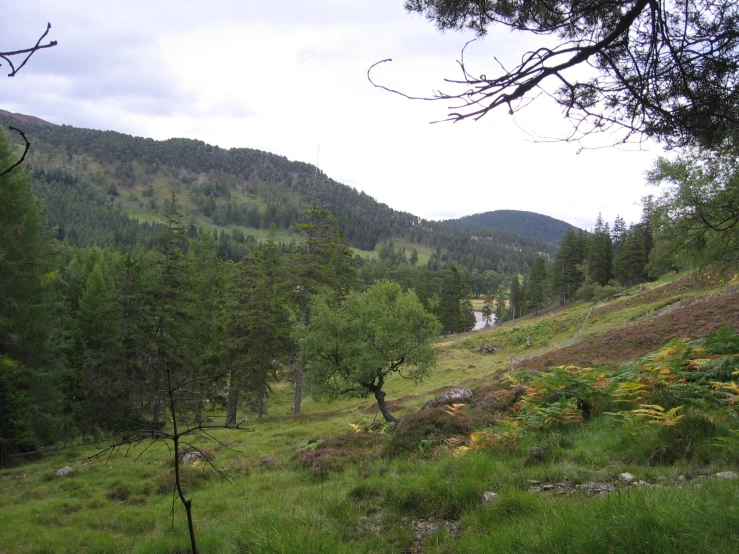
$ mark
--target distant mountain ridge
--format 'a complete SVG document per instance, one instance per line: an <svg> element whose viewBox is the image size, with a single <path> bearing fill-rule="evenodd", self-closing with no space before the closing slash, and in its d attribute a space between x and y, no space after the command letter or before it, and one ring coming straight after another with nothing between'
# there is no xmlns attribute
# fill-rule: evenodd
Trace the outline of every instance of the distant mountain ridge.
<svg viewBox="0 0 739 554"><path fill-rule="evenodd" d="M453 219L441 221L441 225L457 228L473 232L494 229L499 229L511 232L523 237L557 245L568 229L575 227L564 221L545 215L529 211L511 210L496 210Z"/></svg>
<svg viewBox="0 0 739 554"><path fill-rule="evenodd" d="M274 224L285 240L301 237L299 230L305 208L315 205L328 209L336 216L350 244L361 251L372 251L395 239L403 239L410 250L415 244L433 251L439 264L453 264L480 272L495 268L499 273L514 272L525 263L531 264L538 253L554 254L552 243L522 236L501 227L470 231L423 219L413 214L393 209L362 192L333 180L313 165L255 149L245 148L224 149L195 139L175 138L163 140L132 136L114 131L103 131L50 123L37 117L0 110L0 124L22 128L32 145L26 162L33 170L35 189L45 206L50 227L79 247L94 244L130 248L156 234L156 225L164 223L162 208L175 192L186 224L191 227L248 237L251 228L264 232ZM23 145L20 135L12 132L8 135L20 150Z"/></svg>
<svg viewBox="0 0 739 554"><path fill-rule="evenodd" d="M18 113L15 113L0 109L0 116L8 117L13 118L23 123L31 123L31 124L49 127L56 127L57 125L34 116L31 116Z"/></svg>

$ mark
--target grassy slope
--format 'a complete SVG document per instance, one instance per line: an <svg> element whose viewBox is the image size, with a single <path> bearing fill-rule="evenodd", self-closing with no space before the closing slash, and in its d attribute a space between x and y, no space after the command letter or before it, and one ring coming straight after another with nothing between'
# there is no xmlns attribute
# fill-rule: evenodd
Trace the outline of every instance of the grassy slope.
<svg viewBox="0 0 739 554"><path fill-rule="evenodd" d="M252 434L221 430L216 435L239 453L199 437L196 444L213 451L232 482L224 481L202 466L187 467L197 532L202 552L583 552L736 552L739 534L739 481L689 480L718 471L737 469L736 458L709 446L710 456L669 466L648 466L647 457L659 430L648 428L635 436L609 418L595 418L583 426L525 436L515 448L471 453L456 459L444 445L415 456L392 459L377 456L387 439L381 434L350 435L347 423L362 423L378 416L371 400L347 399L324 405L307 400L302 417L290 417L290 389L278 385L269 417L252 423ZM177 505L174 521L169 516L172 467L164 445L155 445L135 461L142 448L103 459L88 459L97 449L89 447L63 451L0 472L0 552L186 552L188 544L183 512ZM387 393L396 415L414 414L424 402L456 384L473 388L476 413L484 413L486 399L501 387L501 374L510 369L511 356L526 360L519 366L535 368L580 358L596 359L605 339L618 333L619 347L609 351L606 362L612 366L653 349L652 343L671 339L670 323L679 327L679 335L699 336L727 318L737 326L739 296L732 283L685 280L649 285L648 290L595 307L573 351L559 349L580 331L590 306L581 304L486 331L438 339L439 365L434 375L420 386L398 379L388 382ZM586 482L613 483L624 470L656 485L664 477L663 487L629 487L608 495L590 495L575 486ZM530 480L561 485L567 494L529 492ZM534 444L553 454L547 462L524 464ZM700 296L703 301L653 317L655 309ZM481 340L504 347L501 353L481 355L476 349ZM331 448L312 451L311 440L331 437ZM500 497L487 507L481 503L483 491L496 491ZM55 470L69 464L74 470L67 477L56 477ZM378 442L363 446L353 441L364 435ZM297 467L295 449L303 451L305 465ZM678 475L688 475L688 481L676 481ZM656 336L641 342L645 334Z"/></svg>

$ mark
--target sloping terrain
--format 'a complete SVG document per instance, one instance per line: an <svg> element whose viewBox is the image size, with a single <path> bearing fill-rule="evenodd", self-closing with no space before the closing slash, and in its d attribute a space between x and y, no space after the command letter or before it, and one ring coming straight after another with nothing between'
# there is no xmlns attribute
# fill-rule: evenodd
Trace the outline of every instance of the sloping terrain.
<svg viewBox="0 0 739 554"><path fill-rule="evenodd" d="M475 232L490 229L499 229L515 233L521 236L546 242L557 246L567 230L574 227L568 223L549 216L533 212L516 210L496 210L443 221L443 225Z"/></svg>
<svg viewBox="0 0 739 554"><path fill-rule="evenodd" d="M712 333L724 325L728 325L739 330L739 290L733 287L718 294L695 298L689 297L685 300L681 300L682 294L675 296L665 308L665 313L634 322L628 322L624 327L611 330L585 339L575 344L525 361L521 365L526 368L540 370L557 365L570 364L581 366L615 366L656 349L673 339L700 336ZM610 305L600 310L593 310L593 324L597 324L597 317L609 313L614 313L615 306ZM659 295L645 294L641 300L646 302ZM632 298L631 306L637 305L639 298Z"/></svg>
<svg viewBox="0 0 739 554"><path fill-rule="evenodd" d="M497 269L500 263L515 265L530 264L538 252L554 253L552 244L499 229L472 232L427 221L409 213L395 210L364 193L335 181L312 165L254 149L242 148L225 149L196 140L178 138L160 141L118 133L51 124L37 118L0 110L0 123L22 128L32 145L27 159L32 167L36 192L45 204L50 224L79 247L95 244L129 248L135 236L145 237L151 234L150 229L137 227L136 223L151 225L164 222L164 206L175 194L187 225L204 230L263 239L272 224L278 229L277 240L288 242L302 238L298 228L303 221L303 211L313 204L329 209L337 219L349 243L361 254L375 255L389 239L427 253L437 251L447 259L471 270ZM92 217L78 217L86 208L86 199L95 203L99 213ZM17 132L10 135L20 151L23 142ZM536 222L527 221L525 227L532 233Z"/></svg>
<svg viewBox="0 0 739 554"><path fill-rule="evenodd" d="M387 383L387 394L402 421L395 431L382 423L372 399L343 399L327 405L307 400L303 416L290 416L291 389L277 385L267 418L249 421L251 432L220 430L194 437L192 443L214 457L225 479L194 457L183 468L202 552L424 553L431 554L506 552L713 553L735 552L739 537L739 444L737 432L739 328L737 283L731 279L703 281L688 278L646 287L596 306L580 304L494 328L438 340L438 370L419 386L399 378ZM170 518L173 467L168 447L160 443L91 459L104 445L58 451L0 472L0 553L51 552L188 552L187 530L179 503ZM443 392L458 385L472 387L472 397L420 408ZM551 365L579 363L608 368L552 369ZM212 405L207 415L216 423L223 415ZM722 326L707 343L700 337ZM484 343L500 349L489 353L479 347ZM650 353L618 368L621 362ZM66 476L56 473L68 465Z"/></svg>

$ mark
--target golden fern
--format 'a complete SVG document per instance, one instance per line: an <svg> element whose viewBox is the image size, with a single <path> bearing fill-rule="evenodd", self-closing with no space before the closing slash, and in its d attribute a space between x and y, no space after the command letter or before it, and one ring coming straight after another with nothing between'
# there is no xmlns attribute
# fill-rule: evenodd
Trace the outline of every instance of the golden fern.
<svg viewBox="0 0 739 554"><path fill-rule="evenodd" d="M650 423L662 426L673 426L685 416L676 414L685 406L679 406L666 411L664 407L657 405L641 404L639 409L631 410L630 413L637 417L645 418Z"/></svg>

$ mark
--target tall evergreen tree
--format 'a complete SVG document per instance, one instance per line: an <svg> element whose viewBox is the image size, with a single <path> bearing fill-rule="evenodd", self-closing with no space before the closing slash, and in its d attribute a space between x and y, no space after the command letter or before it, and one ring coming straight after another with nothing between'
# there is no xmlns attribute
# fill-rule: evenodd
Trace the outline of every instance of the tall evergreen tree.
<svg viewBox="0 0 739 554"><path fill-rule="evenodd" d="M611 236L608 224L603 222L602 215L599 213L593 235L592 235L588 261L588 276L595 282L604 287L612 277L613 249Z"/></svg>
<svg viewBox="0 0 739 554"><path fill-rule="evenodd" d="M584 247L582 239L576 235L572 229L568 229L563 238L556 254L552 271L553 286L556 296L557 305L563 305L574 300L578 289L582 283L584 277L581 268L584 258Z"/></svg>
<svg viewBox="0 0 739 554"><path fill-rule="evenodd" d="M623 243L627 230L626 224L623 218L618 214L614 221L614 224L611 232L613 248L613 254L614 260L616 256L617 256L621 246Z"/></svg>
<svg viewBox="0 0 739 554"><path fill-rule="evenodd" d="M271 384L276 378L278 363L291 349L289 321L289 300L282 258L271 233L269 238L262 247L246 258L235 268L236 272L229 287L226 308L223 313L223 336L222 345L225 351L224 359L229 371L229 387L226 425L235 426L238 422L237 414L241 398L245 397L260 419L266 412L266 399L271 390Z"/></svg>
<svg viewBox="0 0 739 554"><path fill-rule="evenodd" d="M58 351L51 345L56 332L53 283L57 278L57 270L49 236L43 232L43 216L31 188L31 181L26 167L21 164L0 177L0 371L5 373L0 379L1 419L0 430L0 461L12 451L57 437L60 402L59 388L62 366ZM4 134L0 130L0 174L15 164L16 156Z"/></svg>
<svg viewBox="0 0 739 554"><path fill-rule="evenodd" d="M517 274L515 274L511 282L509 296L509 302L510 318L515 319L522 316L524 295L519 279Z"/></svg>
<svg viewBox="0 0 739 554"><path fill-rule="evenodd" d="M527 302L529 309L531 309L534 315L538 314L539 310L544 306L547 296L547 272L546 261L543 256L537 256L534 261L528 276Z"/></svg>
<svg viewBox="0 0 739 554"><path fill-rule="evenodd" d="M614 273L618 281L623 285L630 286L646 280L646 266L648 262L647 237L647 232L642 224L637 224L632 226L627 232L624 237L617 256L614 262Z"/></svg>
<svg viewBox="0 0 739 554"><path fill-rule="evenodd" d="M304 222L298 225L298 229L305 235L306 240L298 246L290 265L290 271L294 278L294 298L297 305L299 322L306 324L310 319L309 308L310 298L322 287L327 287L341 296L347 293L353 284L355 279L353 254L336 219L327 209L312 207L304 213ZM299 414L301 410L304 367L300 361L295 371L295 391L293 409L294 414Z"/></svg>
<svg viewBox="0 0 739 554"><path fill-rule="evenodd" d="M439 312L439 319L442 325L442 330L443 334L464 332L474 328L475 320L470 302L464 298L464 289L461 275L457 267L453 266L447 271L441 293Z"/></svg>

